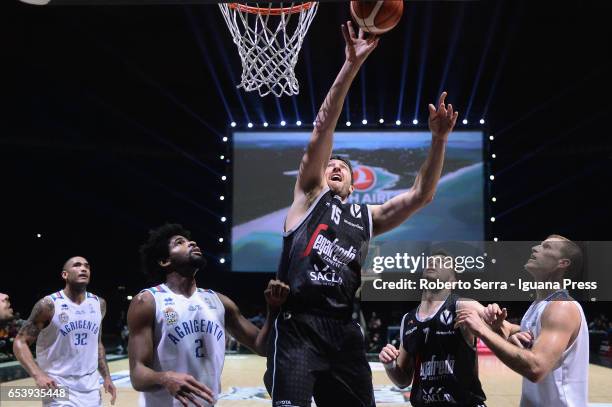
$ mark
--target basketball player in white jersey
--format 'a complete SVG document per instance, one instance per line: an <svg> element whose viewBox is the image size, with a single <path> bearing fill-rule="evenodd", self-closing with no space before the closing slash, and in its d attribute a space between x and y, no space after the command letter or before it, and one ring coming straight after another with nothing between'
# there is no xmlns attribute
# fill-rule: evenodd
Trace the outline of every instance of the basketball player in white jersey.
<svg viewBox="0 0 612 407"><path fill-rule="evenodd" d="M101 397L99 381L102 375L104 390L112 395L111 404L115 403L116 391L111 379L101 338L102 321L106 311L106 302L101 298L85 290L90 281L90 265L84 257L76 256L67 260L63 267L62 276L66 283L64 289L43 298L36 303L29 318L19 332L14 342L13 350L16 357L40 388L49 389L66 386L69 390L69 400L45 400L42 405L49 406L90 407L101 406ZM36 341L36 362L28 347Z"/></svg>
<svg viewBox="0 0 612 407"><path fill-rule="evenodd" d="M267 339L272 319L269 313L275 313L287 297L289 287L279 281L270 281L265 293L269 315L261 330L246 319L232 300L222 294L196 287L195 274L204 267L206 262L199 247L190 238L190 233L179 224L166 224L150 232L149 240L140 248L145 272L166 282L157 286L144 290L133 299L128 312L130 376L134 389L143 392L140 404L149 407L188 406L209 406L214 404L221 389L220 379L224 361L226 330L240 342L260 355L265 356Z"/></svg>
<svg viewBox="0 0 612 407"><path fill-rule="evenodd" d="M0 293L0 321L3 321L8 320L13 318L13 310L10 303L9 297L8 295L4 293Z"/></svg>
<svg viewBox="0 0 612 407"><path fill-rule="evenodd" d="M457 323L466 326L482 339L501 361L524 377L522 387L520 407L586 407L588 399L588 379L589 343L588 328L582 308L579 303L573 300L565 290L537 290L536 299L524 315L520 326L513 325L509 342L493 334L473 312L466 311L458 316ZM532 254L525 266L526 271L534 278L535 282L561 282L565 276L580 271L582 264L582 252L578 245L566 238L558 235L550 235L547 239L532 248ZM495 305L498 318L505 318L506 314Z"/></svg>

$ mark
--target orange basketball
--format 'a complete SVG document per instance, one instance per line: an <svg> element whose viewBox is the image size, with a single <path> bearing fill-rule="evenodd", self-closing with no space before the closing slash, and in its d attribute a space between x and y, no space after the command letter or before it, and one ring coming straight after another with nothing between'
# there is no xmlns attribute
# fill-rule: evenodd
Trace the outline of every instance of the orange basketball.
<svg viewBox="0 0 612 407"><path fill-rule="evenodd" d="M358 1L354 0L350 4L352 17L364 31L374 34L382 34L390 30L396 26L402 17L403 9L403 0Z"/></svg>

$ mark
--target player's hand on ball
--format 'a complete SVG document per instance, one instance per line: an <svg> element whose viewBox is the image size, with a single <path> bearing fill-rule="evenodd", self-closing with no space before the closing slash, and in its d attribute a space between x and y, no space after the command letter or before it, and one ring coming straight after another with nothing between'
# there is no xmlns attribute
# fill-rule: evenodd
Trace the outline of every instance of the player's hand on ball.
<svg viewBox="0 0 612 407"><path fill-rule="evenodd" d="M466 329L476 336L481 337L487 329L489 329L485 323L475 310L471 309L462 309L457 311L457 316L455 320L454 328L461 328Z"/></svg>
<svg viewBox="0 0 612 407"><path fill-rule="evenodd" d="M509 337L508 341L517 346L521 348L531 348L533 343L533 336L530 332L526 331L522 331L514 334Z"/></svg>
<svg viewBox="0 0 612 407"><path fill-rule="evenodd" d="M345 52L346 60L351 63L363 63L368 56L376 47L380 38L374 35L370 35L366 38L362 29L359 29L358 37L355 32L351 21L347 21L347 23L341 26L342 32L346 43Z"/></svg>
<svg viewBox="0 0 612 407"><path fill-rule="evenodd" d="M447 92L443 92L439 99L437 108L433 104L429 104L429 128L435 138L445 138L450 134L456 123L458 115L458 112L453 110L452 104L445 105L445 99L447 95Z"/></svg>
<svg viewBox="0 0 612 407"><path fill-rule="evenodd" d="M191 375L171 371L163 373L162 385L169 391L171 395L179 401L183 406L187 407L191 403L197 406L204 406L202 400L206 400L209 404L214 404L213 391L206 386L198 381Z"/></svg>
<svg viewBox="0 0 612 407"><path fill-rule="evenodd" d="M270 280L264 294L266 301L271 308L275 309L280 308L281 305L284 304L288 296L290 289L288 285L279 280Z"/></svg>
<svg viewBox="0 0 612 407"><path fill-rule="evenodd" d="M490 325L493 329L497 331L502 327L503 323L507 317L507 308L500 308L498 304L494 303L487 306L484 311L484 319L486 323Z"/></svg>
<svg viewBox="0 0 612 407"><path fill-rule="evenodd" d="M399 351L395 346L391 344L387 344L381 351L379 354L379 359L381 363L385 364L389 364L396 360L399 356L400 352Z"/></svg>
<svg viewBox="0 0 612 407"><path fill-rule="evenodd" d="M42 373L41 374L34 377L37 386L42 389L57 389L57 385L56 381L46 374Z"/></svg>

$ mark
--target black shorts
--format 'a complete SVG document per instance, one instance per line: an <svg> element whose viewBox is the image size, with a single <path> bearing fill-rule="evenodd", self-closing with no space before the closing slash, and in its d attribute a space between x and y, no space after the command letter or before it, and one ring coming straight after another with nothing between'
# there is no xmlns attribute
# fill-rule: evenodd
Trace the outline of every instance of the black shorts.
<svg viewBox="0 0 612 407"><path fill-rule="evenodd" d="M268 342L267 370L264 377L264 382L273 401L272 407L309 407L313 396L317 407L335 406L366 407L375 406L372 383L372 374L365 353L365 346L363 334L359 325L352 321L346 321L305 314L291 314L286 312L278 315Z"/></svg>

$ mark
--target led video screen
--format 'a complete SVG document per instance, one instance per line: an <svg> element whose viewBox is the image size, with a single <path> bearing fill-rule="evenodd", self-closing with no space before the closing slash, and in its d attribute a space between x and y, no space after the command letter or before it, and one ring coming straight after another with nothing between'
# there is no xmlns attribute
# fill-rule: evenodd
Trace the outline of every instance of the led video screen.
<svg viewBox="0 0 612 407"><path fill-rule="evenodd" d="M311 131L241 131L233 133L233 200L232 231L232 270L244 272L276 272L281 251L284 219L291 204L300 161L311 135ZM389 241L479 241L484 240L484 194L483 133L479 131L454 131L449 138L443 172L434 200L397 228L374 239ZM428 132L397 129L377 131L338 131L334 137L334 152L350 159L354 172L354 191L348 199L352 203L380 204L410 188L429 151L432 135Z"/></svg>

